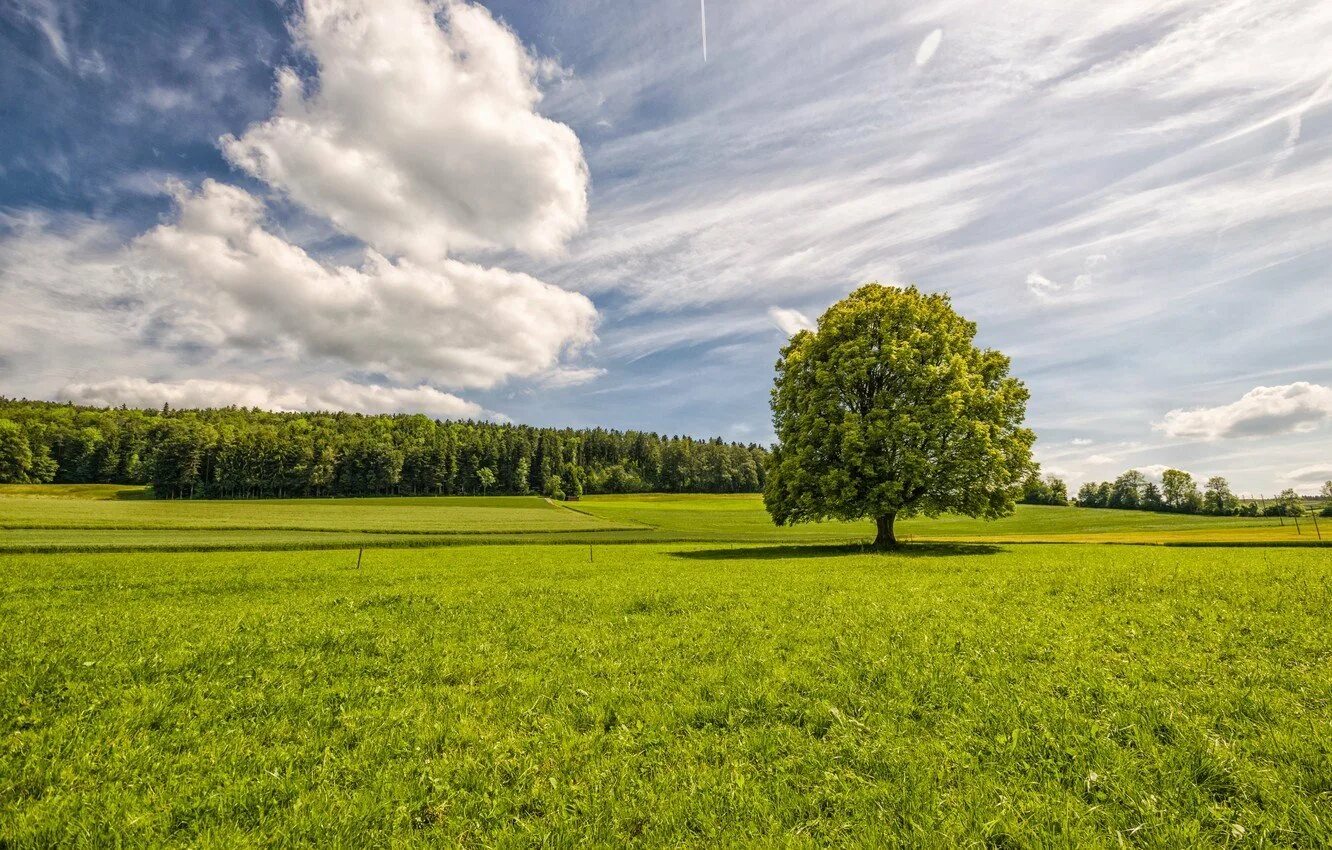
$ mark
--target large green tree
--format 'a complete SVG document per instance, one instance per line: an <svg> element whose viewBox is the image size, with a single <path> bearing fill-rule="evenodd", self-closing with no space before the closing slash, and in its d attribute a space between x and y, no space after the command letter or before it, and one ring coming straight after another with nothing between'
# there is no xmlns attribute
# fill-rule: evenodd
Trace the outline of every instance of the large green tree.
<svg viewBox="0 0 1332 850"><path fill-rule="evenodd" d="M876 546L895 546L894 521L900 517L951 512L992 519L1011 512L1023 481L1032 470L1033 433L1022 425L1029 392L1009 374L1010 360L999 352L975 346L976 325L955 312L947 295L922 293L916 289L867 284L828 309L819 320L817 330L797 332L782 350L771 400L778 445L770 457L764 501L776 524L871 517L877 524Z"/></svg>

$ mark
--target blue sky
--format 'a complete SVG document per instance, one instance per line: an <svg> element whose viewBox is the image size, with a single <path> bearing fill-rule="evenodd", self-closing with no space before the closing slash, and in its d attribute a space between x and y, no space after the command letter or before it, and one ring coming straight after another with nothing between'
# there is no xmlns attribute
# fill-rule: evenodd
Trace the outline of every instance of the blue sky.
<svg viewBox="0 0 1332 850"><path fill-rule="evenodd" d="M908 3L711 0L704 62L699 3L592 0L492 3L344 0L131 3L3 0L0 20L0 384L6 394L97 403L248 404L503 417L536 424L612 426L766 441L772 364L786 335L867 279L946 291L1029 385L1040 460L1075 482L1173 465L1262 494L1290 485L1312 493L1332 473L1332 9L1326 2Z"/></svg>

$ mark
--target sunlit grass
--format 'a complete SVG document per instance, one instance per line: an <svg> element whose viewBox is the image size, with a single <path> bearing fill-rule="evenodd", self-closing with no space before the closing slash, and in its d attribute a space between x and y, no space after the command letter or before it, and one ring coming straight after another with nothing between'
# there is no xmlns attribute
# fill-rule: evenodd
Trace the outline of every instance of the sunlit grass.
<svg viewBox="0 0 1332 850"><path fill-rule="evenodd" d="M658 845L805 844L1084 846L1230 844L1324 847L1331 841L1332 642L1328 637L1329 559L1321 550L1195 550L1085 546L921 547L888 557L837 547L673 544L614 546L491 546L367 551L360 570L349 552L0 556L0 831L6 846L307 844L325 846L553 844Z"/></svg>
<svg viewBox="0 0 1332 850"><path fill-rule="evenodd" d="M418 546L473 542L590 542L743 541L779 544L865 542L874 536L870 522L827 522L780 528L773 525L757 495L690 495L594 496L575 503L550 503L537 497L445 497L232 501L161 501L109 498L101 485L90 485L91 498L77 499L79 485L67 485L47 499L34 487L0 497L0 551L304 548ZM950 540L965 542L1062 542L1283 545L1332 544L1332 522L1302 519L1211 517L1127 511L1031 506L1019 506L1014 516L991 522L959 517L901 520L898 534L907 541Z"/></svg>

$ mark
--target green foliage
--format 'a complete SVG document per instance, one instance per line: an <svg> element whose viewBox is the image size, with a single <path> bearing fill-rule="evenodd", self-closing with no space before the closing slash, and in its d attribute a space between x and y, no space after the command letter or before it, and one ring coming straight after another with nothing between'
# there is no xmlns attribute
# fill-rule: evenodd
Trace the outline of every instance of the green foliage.
<svg viewBox="0 0 1332 850"><path fill-rule="evenodd" d="M1264 514L1268 516L1293 517L1305 516L1308 512L1303 499L1294 489L1287 488L1282 491L1274 501L1268 504L1264 510Z"/></svg>
<svg viewBox="0 0 1332 850"><path fill-rule="evenodd" d="M1160 511L1165 509L1164 497L1160 489L1152 482L1148 482L1144 488L1140 507L1144 510L1151 511Z"/></svg>
<svg viewBox="0 0 1332 850"><path fill-rule="evenodd" d="M904 289L868 284L828 309L819 320L817 331L800 331L783 348L771 397L778 445L771 456L764 497L774 521L780 524L837 519L876 518L880 545L892 544L894 518L953 512L975 517L998 517L1011 513L1020 485L1032 469L1032 431L1022 427L1028 393L1023 384L1009 376L1009 358L974 346L976 326L955 313L946 295L925 295L913 287Z"/></svg>
<svg viewBox="0 0 1332 850"><path fill-rule="evenodd" d="M1181 513L1196 513L1203 502L1191 473L1170 468L1162 474L1162 501L1168 510Z"/></svg>
<svg viewBox="0 0 1332 850"><path fill-rule="evenodd" d="M489 467L483 467L477 471L477 478L483 494L488 492L490 488L494 487L498 479L494 470Z"/></svg>
<svg viewBox="0 0 1332 850"><path fill-rule="evenodd" d="M27 436L19 425L7 419L0 419L0 483L28 483L33 463L33 454Z"/></svg>
<svg viewBox="0 0 1332 850"><path fill-rule="evenodd" d="M760 446L601 429L543 429L497 423L438 421L422 416L367 416L338 413L276 413L238 408L152 411L92 408L0 399L0 468L0 483L38 481L66 483L151 483L158 498L266 498L296 496L531 494L574 499L583 493L657 490L677 492L758 492L767 451ZM480 473L488 468L494 480Z"/></svg>
<svg viewBox="0 0 1332 850"><path fill-rule="evenodd" d="M1162 474L1162 484L1159 488L1138 470L1128 470L1111 483L1086 482L1080 487L1076 503L1081 507L1173 512L1185 514L1205 513L1216 516L1258 516L1258 505L1241 506L1225 478L1217 476L1208 479L1205 492L1200 494L1192 475L1182 470L1170 469Z"/></svg>
<svg viewBox="0 0 1332 850"><path fill-rule="evenodd" d="M1325 599L1309 592L1327 573L1323 552L1064 546L1016 547L998 551L921 547L890 557L839 550L712 545L598 546L591 564L585 546L498 546L406 551L367 550L359 571L355 552L0 557L0 823L5 847L120 846L878 846L889 847L1072 846L1204 847L1238 845L1324 847L1332 843L1326 801L1327 643ZM1206 518L1134 515L1132 521L1214 522ZM1034 507L1027 512L1062 518L1075 510Z"/></svg>
<svg viewBox="0 0 1332 850"><path fill-rule="evenodd" d="M1023 483L1021 504L1067 506L1069 502L1067 486L1063 480L1056 476L1049 475L1042 479L1038 471L1034 470Z"/></svg>
<svg viewBox="0 0 1332 850"><path fill-rule="evenodd" d="M1214 476L1208 479L1202 501L1202 511L1210 515L1219 516L1237 515L1240 511L1239 500L1233 493L1227 480L1220 476Z"/></svg>
<svg viewBox="0 0 1332 850"><path fill-rule="evenodd" d="M1148 482L1145 476L1137 470L1127 470L1116 479L1110 487L1109 497L1106 504L1109 508L1134 510L1141 508L1146 494L1146 489Z"/></svg>

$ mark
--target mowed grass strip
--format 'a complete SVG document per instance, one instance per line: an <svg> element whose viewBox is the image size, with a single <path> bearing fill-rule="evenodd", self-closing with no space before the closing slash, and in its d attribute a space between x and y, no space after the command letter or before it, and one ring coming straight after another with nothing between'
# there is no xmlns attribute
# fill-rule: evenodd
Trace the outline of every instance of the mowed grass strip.
<svg viewBox="0 0 1332 850"><path fill-rule="evenodd" d="M0 826L7 846L313 844L324 846L555 844L1029 846L1328 846L1332 841L1332 641L1329 637L1329 557L1319 550L1188 550L1145 547L923 547L887 557L833 547L639 546L496 546L367 552L360 571L346 552L0 556Z"/></svg>
<svg viewBox="0 0 1332 850"><path fill-rule="evenodd" d="M480 533L579 530L616 527L612 521L565 509L538 497L414 497L213 501L47 498L24 496L0 496L0 528L12 529L221 530L271 530L388 533Z"/></svg>

